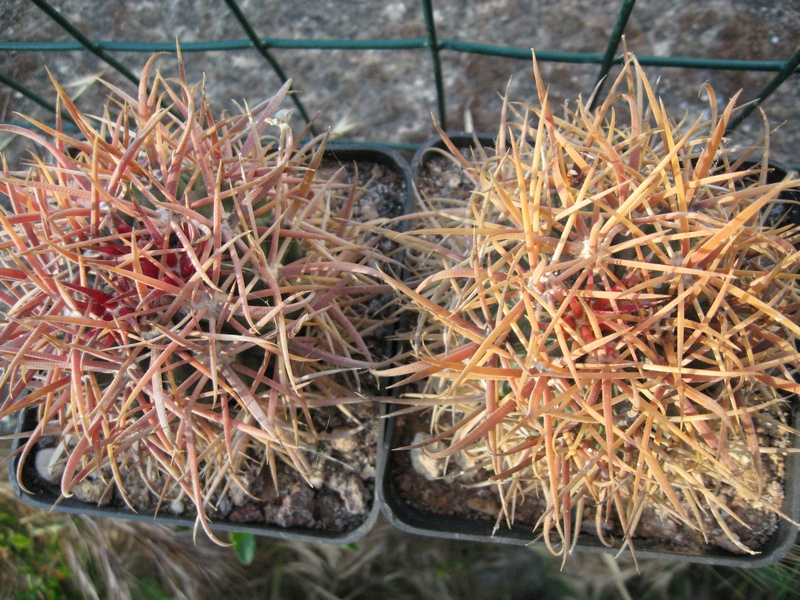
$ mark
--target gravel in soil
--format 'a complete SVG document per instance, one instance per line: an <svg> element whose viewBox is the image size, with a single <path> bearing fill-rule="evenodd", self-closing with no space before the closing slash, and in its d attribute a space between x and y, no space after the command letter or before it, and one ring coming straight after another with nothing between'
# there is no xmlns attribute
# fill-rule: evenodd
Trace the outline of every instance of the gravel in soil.
<svg viewBox="0 0 800 600"><path fill-rule="evenodd" d="M366 520L373 506L378 440L380 429L375 407L371 404L349 406L352 417L332 408L325 408L315 411L315 419L321 431L351 431L347 436L336 440L318 442L316 447L303 449L312 466L312 488L292 466L277 459L277 482L273 480L262 452L258 456L251 452L246 466L238 476L247 487L247 493L233 484L226 493L214 495L207 514L211 522L220 522L275 525L282 528L317 530L338 533L353 531ZM189 519L189 524L196 516L196 509L187 497L173 489L160 498L163 480L157 473L143 473L135 456L120 456L121 472L126 495L138 514L152 514ZM114 486L110 471L105 469L104 480L92 474L73 488L74 497L91 508L99 506L127 513L130 509ZM51 483L44 480L35 469L36 456L57 444L59 439L51 436L39 441L36 454L26 462L23 480L36 499L53 500L59 496L58 481Z"/></svg>
<svg viewBox="0 0 800 600"><path fill-rule="evenodd" d="M502 537L509 531L504 519L499 519L501 508L497 485L484 483L491 473L484 471L465 470L457 455L451 461L439 460L435 479L431 479L431 471L415 468L414 453L421 450L399 450L391 453L387 476L395 498L421 514L451 517L484 524L487 534L497 525L496 535ZM703 523L708 535L707 543L700 532L672 519L651 507L644 511L637 527L634 543L636 549L700 555L721 549L736 554L743 554L728 538L710 514L704 516ZM719 497L745 524L726 517L726 523L743 544L754 550L761 548L778 528L778 517L766 508L748 506L737 497L733 489L726 486L718 490ZM431 429L428 413L414 413L395 418L395 431L389 448L403 448L419 440L419 434L428 435ZM521 527L531 532L531 541L540 534L533 529L547 505L543 497L529 496L515 505L513 522L517 538ZM768 482L765 496L778 506L782 504L785 458L776 452L764 455L765 476ZM769 426L763 426L758 431L761 447L785 447L789 437ZM597 536L593 508L587 505L580 528L582 533L579 544ZM613 514L603 526L603 536L616 539L618 547L624 535L618 519ZM687 502L686 511L691 511Z"/></svg>

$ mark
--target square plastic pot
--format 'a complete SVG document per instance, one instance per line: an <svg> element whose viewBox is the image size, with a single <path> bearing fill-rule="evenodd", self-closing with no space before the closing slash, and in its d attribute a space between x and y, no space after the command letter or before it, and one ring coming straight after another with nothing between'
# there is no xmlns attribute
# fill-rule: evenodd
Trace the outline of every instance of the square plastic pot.
<svg viewBox="0 0 800 600"><path fill-rule="evenodd" d="M452 517L426 512L408 504L403 498L397 484L398 453L392 450L403 445L396 437L396 420L390 417L386 430L385 447L379 459L387 462L378 468L384 474L376 492L385 516L395 527L414 534L453 540L540 547L546 547L543 541L532 541L535 535L529 526L512 525L509 529L504 523L495 531L495 518L483 520ZM754 556L736 554L714 549L701 554L688 554L662 550L654 543L641 538L635 540L636 558L675 560L743 568L763 567L778 561L788 553L796 542L798 529L784 519L780 519L776 530ZM783 511L795 521L800 520L800 454L790 453L786 456ZM438 136L423 144L412 159L412 170L416 184L427 157L433 152L447 149ZM468 150L473 146L476 138L481 145L488 148L494 148L494 139L491 135L453 132L447 135L458 149ZM581 533L575 550L618 554L618 548L609 548L603 545L596 536ZM793 401L792 423L796 429L800 425L800 402L796 396ZM771 181L781 181L786 173L777 166L769 175ZM793 436L793 448L800 448L799 436ZM796 212L789 216L796 219L798 210L794 207ZM796 194L793 200L800 200L800 194ZM431 495L435 497L431 484Z"/></svg>
<svg viewBox="0 0 800 600"><path fill-rule="evenodd" d="M193 528L195 524L195 518L168 515L165 510L157 515L132 512L128 507L99 506L72 498L62 498L56 486L43 482L35 470L35 454L28 457L21 473L22 486L17 478L19 455L15 454L8 462L9 478L15 493L22 501L36 508L97 517L111 517ZM369 532L377 521L380 511L377 488L383 478L380 470L387 462L382 455L385 450L385 419L378 419L378 436L375 481L371 508L361 524L349 530L338 532L296 527L283 528L277 525L265 523L234 523L218 520L209 523L214 531L239 532L282 539L342 545L357 541ZM396 152L376 145L355 145L339 146L333 145L326 150L324 158L337 161L343 165L350 163L376 163L392 170L404 185L405 191L404 211L409 205L413 188L410 170L406 160ZM20 416L17 433L31 431L36 425L35 410L27 410ZM22 445L22 439L16 438L11 451L15 451Z"/></svg>

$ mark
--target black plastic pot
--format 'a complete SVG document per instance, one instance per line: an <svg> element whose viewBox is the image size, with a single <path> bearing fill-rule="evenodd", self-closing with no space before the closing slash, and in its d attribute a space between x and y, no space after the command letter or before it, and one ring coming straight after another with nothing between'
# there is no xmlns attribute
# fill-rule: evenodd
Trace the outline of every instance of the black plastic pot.
<svg viewBox="0 0 800 600"><path fill-rule="evenodd" d="M59 491L54 485L42 481L35 471L35 456L29 456L22 470L21 485L17 478L19 455L15 454L8 463L10 481L16 495L29 505L45 510L53 510L96 517L110 517L153 522L166 525L195 527L195 518L168 515L165 510L157 515L135 513L126 507L99 506L71 498L61 498ZM379 419L375 482L371 507L363 522L352 530L335 532L299 527L283 528L277 525L264 523L236 523L217 521L211 523L211 528L216 531L240 532L282 539L343 545L354 542L368 533L376 523L380 512L377 488L383 477L381 470L386 463L383 453L386 447L381 443L385 438L385 419ZM411 173L407 161L397 152L375 145L359 145L337 146L333 145L326 150L325 158L345 164L352 163L375 163L389 168L404 183L406 199L404 209L409 206L413 188ZM29 409L20 417L17 433L31 431L36 425L35 411ZM21 438L16 438L11 451L16 451L22 444Z"/></svg>
<svg viewBox="0 0 800 600"><path fill-rule="evenodd" d="M543 541L532 542L534 535L530 527L513 525L509 528L503 522L495 532L495 518L469 519L426 512L408 504L403 498L397 482L398 468L405 468L399 464L409 462L399 456L407 451L392 451L409 442L396 439L396 418L390 418L386 431L385 448L380 458L387 462L378 468L385 475L377 490L378 498L387 519L397 528L414 534L447 539L526 546L546 547ZM636 556L645 559L653 558L686 561L724 566L753 568L766 566L779 560L787 554L797 540L797 528L782 518L778 528L755 556L734 554L719 550L696 555L664 551L655 544L638 538L635 543ZM795 521L800 521L800 457L796 452L786 456L783 511ZM441 139L436 136L421 146L411 162L416 184L427 157L446 148ZM467 150L474 145L475 138L483 147L494 148L494 139L491 135L454 132L447 135L458 148ZM581 533L575 550L616 554L620 549L604 547L596 536ZM435 482L427 482L421 477L418 486L432 498L436 498ZM796 429L800 424L800 401L795 396L793 408L793 422ZM769 174L770 181L781 181L786 172L777 168ZM793 448L800 448L800 439L794 435ZM799 193L788 199L798 201L800 197Z"/></svg>

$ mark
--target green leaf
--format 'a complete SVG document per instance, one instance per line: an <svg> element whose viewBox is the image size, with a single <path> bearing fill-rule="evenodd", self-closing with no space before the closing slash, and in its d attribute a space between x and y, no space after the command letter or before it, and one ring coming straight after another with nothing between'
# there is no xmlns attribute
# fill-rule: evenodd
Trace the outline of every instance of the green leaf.
<svg viewBox="0 0 800 600"><path fill-rule="evenodd" d="M25 550L31 548L32 544L32 540L28 537L23 534L15 533L11 536L11 541L15 547L19 550Z"/></svg>
<svg viewBox="0 0 800 600"><path fill-rule="evenodd" d="M234 550L240 562L246 566L250 565L253 561L256 548L256 539L254 535L249 533L231 532L229 537L234 546Z"/></svg>
<svg viewBox="0 0 800 600"><path fill-rule="evenodd" d="M346 544L341 547L348 549L352 551L358 551L359 547L357 543L353 542L353 543Z"/></svg>
<svg viewBox="0 0 800 600"><path fill-rule="evenodd" d="M166 594L155 579L151 577L147 577L139 582L133 598L136 600L175 600L175 597Z"/></svg>

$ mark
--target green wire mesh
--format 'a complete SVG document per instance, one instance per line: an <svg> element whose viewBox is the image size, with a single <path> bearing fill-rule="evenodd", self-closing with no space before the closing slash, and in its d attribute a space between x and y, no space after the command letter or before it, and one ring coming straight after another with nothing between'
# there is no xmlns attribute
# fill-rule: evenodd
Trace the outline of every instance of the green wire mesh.
<svg viewBox="0 0 800 600"><path fill-rule="evenodd" d="M289 77L271 50L405 50L428 49L432 63L433 82L436 92L436 113L441 126L448 128L441 54L446 51L525 60L531 60L531 49L439 38L434 10L434 0L420 0L426 33L425 38L383 39L293 39L260 37L236 0L224 0L225 4L240 26L246 38L211 41L180 42L182 52L222 52L255 48L283 83ZM127 79L135 83L139 80L115 55L123 53L140 53L173 52L175 43L156 43L133 41L107 41L90 39L46 0L29 0L72 37L74 41L42 42L0 41L0 52L64 52L77 50L88 51L109 65ZM793 55L782 60L742 60L669 56L636 56L643 66L739 71L774 72L774 77L736 117L730 129L737 127L790 77L797 74L800 63L800 45ZM622 0L616 20L603 53L566 52L537 50L537 60L546 62L599 65L595 87L600 88L614 65L621 62L620 47L636 0ZM7 86L51 112L57 111L55 106L13 78L0 73L0 84ZM302 118L310 124L311 118L300 93L291 96ZM63 113L62 118L68 122L70 117Z"/></svg>

